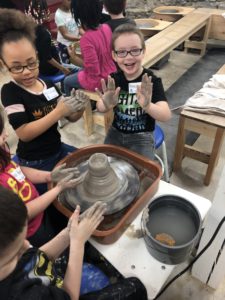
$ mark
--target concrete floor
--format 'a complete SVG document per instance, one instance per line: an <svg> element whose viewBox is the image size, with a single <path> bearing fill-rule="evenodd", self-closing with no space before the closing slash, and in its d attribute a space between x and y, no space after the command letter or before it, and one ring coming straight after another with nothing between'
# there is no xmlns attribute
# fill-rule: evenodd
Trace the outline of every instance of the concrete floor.
<svg viewBox="0 0 225 300"><path fill-rule="evenodd" d="M212 181L208 187L203 185L203 176L206 166L190 159L184 159L181 170L175 174L173 173L171 177L171 183L207 198L212 201L216 192L219 180L225 164L225 144L223 147L221 156L213 176ZM163 300L184 300L188 299L197 300L221 300L225 298L225 278L221 283L218 289L214 290L198 281L188 274L187 273L173 283L169 289L158 299ZM173 51L169 61L161 70L154 73L162 78L165 89L169 88L179 77L199 59L199 56L188 54L178 51ZM102 143L104 139L104 132L103 128L96 126L95 129L94 134L88 137L85 134L83 126L83 121L82 119L74 124L66 124L60 131L62 135L62 140L71 144L79 148L89 145ZM8 140L12 153L14 153L17 139L13 131L10 126L8 126L10 135ZM7 81L7 76L4 74L0 76L0 86ZM200 139L196 142L204 146L206 142L204 139ZM221 195L224 199L225 188Z"/></svg>

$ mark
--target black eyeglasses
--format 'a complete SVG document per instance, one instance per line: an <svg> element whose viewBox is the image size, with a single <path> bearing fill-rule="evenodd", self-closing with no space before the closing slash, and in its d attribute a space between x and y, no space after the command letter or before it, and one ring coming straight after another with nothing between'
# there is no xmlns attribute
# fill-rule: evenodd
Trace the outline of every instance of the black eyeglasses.
<svg viewBox="0 0 225 300"><path fill-rule="evenodd" d="M127 56L129 53L132 56L139 56L143 50L142 48L138 48L134 49L129 50L131 51L123 50L117 50L119 51L114 50L115 53L118 57L123 58Z"/></svg>
<svg viewBox="0 0 225 300"><path fill-rule="evenodd" d="M37 60L30 62L26 65L21 65L10 67L8 67L6 63L3 61L7 68L11 73L18 74L23 72L26 67L29 70L33 70L38 68L39 66L39 61Z"/></svg>

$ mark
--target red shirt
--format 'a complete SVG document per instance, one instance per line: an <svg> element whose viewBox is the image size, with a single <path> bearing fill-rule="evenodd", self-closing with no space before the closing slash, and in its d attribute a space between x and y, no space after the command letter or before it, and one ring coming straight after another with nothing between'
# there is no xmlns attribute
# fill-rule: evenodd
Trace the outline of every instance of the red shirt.
<svg viewBox="0 0 225 300"><path fill-rule="evenodd" d="M36 189L32 183L25 177L20 169L19 165L12 161L10 163L5 169L3 173L0 173L0 184L5 187L11 190L17 194L25 204L26 204L38 197L39 195ZM28 222L28 228L27 237L30 237L37 231L41 224L43 216L43 212L42 212Z"/></svg>

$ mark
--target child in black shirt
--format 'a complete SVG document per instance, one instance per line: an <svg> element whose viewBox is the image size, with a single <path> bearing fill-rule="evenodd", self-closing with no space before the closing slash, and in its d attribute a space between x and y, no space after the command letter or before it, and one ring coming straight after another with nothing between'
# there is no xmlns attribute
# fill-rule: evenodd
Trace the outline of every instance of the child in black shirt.
<svg viewBox="0 0 225 300"><path fill-rule="evenodd" d="M97 109L101 112L105 112L113 108L114 110L114 119L112 125L107 134L105 141L106 144L111 144L125 147L151 159L154 159L154 137L153 132L155 128L155 121L168 121L171 115L170 110L165 95L161 79L156 77L151 71L142 67L142 63L145 53L145 45L143 36L138 28L130 24L123 24L116 28L112 35L113 58L119 67L119 71L109 76L107 86L104 80L102 80L102 88L103 94L98 91L101 98L97 103Z"/></svg>

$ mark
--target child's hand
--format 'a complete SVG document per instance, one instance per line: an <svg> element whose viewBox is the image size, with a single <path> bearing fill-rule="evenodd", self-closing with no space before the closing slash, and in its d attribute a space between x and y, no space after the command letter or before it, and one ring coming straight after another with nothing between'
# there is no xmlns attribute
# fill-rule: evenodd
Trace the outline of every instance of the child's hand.
<svg viewBox="0 0 225 300"><path fill-rule="evenodd" d="M106 83L104 79L101 79L101 82L103 94L97 89L96 90L96 91L101 98L103 102L106 109L108 110L112 108L117 105L118 101L119 94L120 90L120 87L115 88L115 83L114 79L110 76L108 76L108 80L107 85L106 87Z"/></svg>
<svg viewBox="0 0 225 300"><path fill-rule="evenodd" d="M101 202L97 202L84 213L82 218L80 218L80 222L79 223L80 207L78 204L73 214L68 223L68 227L70 238L70 242L77 241L82 242L80 243L85 243L104 218L103 215L104 214L106 210L106 206L105 204Z"/></svg>
<svg viewBox="0 0 225 300"><path fill-rule="evenodd" d="M89 98L83 91L79 90L75 91L75 89L74 88L71 92L71 95L68 97L62 97L62 99L58 102L57 107L60 106L60 108L62 111L62 115L63 117L67 117L71 115L73 113L78 112L84 109L86 105L89 100Z"/></svg>
<svg viewBox="0 0 225 300"><path fill-rule="evenodd" d="M72 173L68 175L62 179L57 183L57 186L60 187L61 192L62 191L69 188L73 188L75 187L83 181L84 177L84 175L82 175L76 178L74 178L74 173L73 175Z"/></svg>
<svg viewBox="0 0 225 300"><path fill-rule="evenodd" d="M137 94L137 100L140 106L145 110L148 108L150 103L151 103L152 97L152 87L153 85L151 81L152 78L150 76L149 78L147 74L144 74L142 77L142 81L140 86L137 86L137 91L136 96Z"/></svg>
<svg viewBox="0 0 225 300"><path fill-rule="evenodd" d="M51 181L56 183L62 180L69 175L71 175L71 178L77 178L80 174L80 173L77 167L66 168L66 163L63 164L55 168L51 173Z"/></svg>

